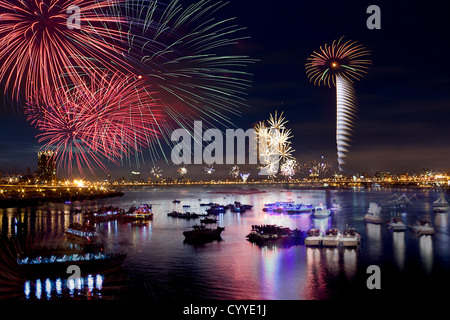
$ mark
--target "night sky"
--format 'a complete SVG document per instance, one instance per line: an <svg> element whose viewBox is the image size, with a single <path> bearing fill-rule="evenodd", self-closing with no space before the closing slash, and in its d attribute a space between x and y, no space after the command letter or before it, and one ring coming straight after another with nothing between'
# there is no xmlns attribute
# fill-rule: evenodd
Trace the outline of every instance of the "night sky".
<svg viewBox="0 0 450 320"><path fill-rule="evenodd" d="M253 85L248 94L248 109L241 109L242 116L231 116L237 126L246 129L259 121L267 119L270 113L283 111L294 134L293 145L298 161L319 160L322 155L329 161L336 163L335 128L335 89L315 86L308 81L304 69L307 57L321 46L345 35L345 39L358 41L372 51L373 66L367 75L355 85L359 104L358 118L345 168L345 173L387 171L395 172L418 171L423 168L450 169L450 55L448 5L443 1L411 2L407 1L299 1L231 0L221 13L225 17L236 16L238 25L247 27L245 34L251 38L236 45L236 52L260 60L246 70L253 74ZM4 174L26 171L27 167L36 168L39 145L35 136L38 132L29 125L19 111L13 111L7 102L0 112L0 171ZM381 8L381 30L370 30L366 27L367 7L374 4ZM125 176L132 170L136 170L136 162L132 159L121 167L110 165L112 177ZM153 164L147 159L145 164L139 168L143 177L147 177ZM174 166L160 162L159 166L166 171L165 177L176 170ZM217 176L228 171L229 165L216 165ZM202 171L204 166L199 166L198 171ZM98 176L107 175L99 171Z"/></svg>

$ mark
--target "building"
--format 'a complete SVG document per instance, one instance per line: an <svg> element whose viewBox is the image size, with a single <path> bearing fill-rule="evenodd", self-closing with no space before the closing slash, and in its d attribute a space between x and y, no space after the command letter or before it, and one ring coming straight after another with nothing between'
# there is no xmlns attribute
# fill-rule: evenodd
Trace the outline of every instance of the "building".
<svg viewBox="0 0 450 320"><path fill-rule="evenodd" d="M56 182L57 175L56 160L56 153L52 151L44 151L42 152L38 152L38 160L37 177L40 183L49 183Z"/></svg>
<svg viewBox="0 0 450 320"><path fill-rule="evenodd" d="M138 172L132 171L129 176L130 183L131 182L140 182L140 172Z"/></svg>

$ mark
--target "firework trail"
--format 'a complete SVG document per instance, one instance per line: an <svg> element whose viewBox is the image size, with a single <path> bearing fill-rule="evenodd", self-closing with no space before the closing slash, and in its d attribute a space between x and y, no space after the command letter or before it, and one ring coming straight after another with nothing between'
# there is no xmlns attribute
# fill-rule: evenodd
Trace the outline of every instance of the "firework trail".
<svg viewBox="0 0 450 320"><path fill-rule="evenodd" d="M349 143L355 117L356 105L356 96L353 83L363 77L371 64L369 57L370 53L365 47L353 41L349 41L343 42L343 38L333 42L331 46L326 44L320 48L320 52L313 52L306 65L306 72L310 81L317 85L336 86L336 105L337 109L336 116L336 138L338 162L340 172L345 163L344 159L348 151Z"/></svg>
<svg viewBox="0 0 450 320"><path fill-rule="evenodd" d="M9 91L16 100L22 95L26 100L33 96L35 90L47 89L46 95L51 95L52 88L65 86L70 83L77 84L82 80L78 73L79 69L95 71L99 68L115 68L115 62L126 49L126 35L119 29L113 29L108 26L124 23L124 19L111 13L111 8L116 6L119 1L73 0L0 0L0 81L5 85L4 92ZM72 5L81 8L80 19L80 28L68 28L69 15L67 11ZM63 74L70 74L70 77L64 77Z"/></svg>
<svg viewBox="0 0 450 320"><path fill-rule="evenodd" d="M38 136L40 142L45 142L43 149L56 151L58 167L64 166L71 173L74 162L81 173L85 165L93 174L95 165L107 171L103 161L108 160L118 165L120 160L142 152L142 148L151 144L158 134L156 125L161 125L162 118L158 111L158 105L151 99L148 93L148 88L141 79L117 73L110 75L106 73L102 76L94 77L90 83L86 83L67 89L62 88L54 92L52 97L47 96L45 88L33 99L28 102L25 112L29 121L42 132Z"/></svg>

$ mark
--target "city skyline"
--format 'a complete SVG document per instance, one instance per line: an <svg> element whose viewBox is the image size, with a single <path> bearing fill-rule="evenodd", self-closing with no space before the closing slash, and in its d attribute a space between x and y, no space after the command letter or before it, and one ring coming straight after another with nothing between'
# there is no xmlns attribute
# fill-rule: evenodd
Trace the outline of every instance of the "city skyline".
<svg viewBox="0 0 450 320"><path fill-rule="evenodd" d="M242 116L228 115L238 128L246 129L267 118L270 113L283 112L289 121L288 126L292 131L294 155L300 162L318 159L323 155L337 166L335 152L335 112L332 107L335 100L335 93L324 88L315 87L308 82L304 69L307 56L319 46L342 36L360 42L370 49L373 56L373 65L367 76L357 84L358 108L356 126L344 171L348 173L366 171L418 172L424 167L439 170L448 169L450 154L447 138L450 130L446 125L449 114L450 95L446 90L450 83L445 46L441 45L441 35L448 31L443 14L438 5L425 8L417 4L395 4L382 1L378 3L382 11L381 30L369 30L366 26L368 3L362 2L295 4L284 2L274 7L267 4L257 6L255 1L238 2L232 0L221 15L235 16L239 25L246 26L250 39L242 40L235 46L238 51L260 61L248 67L254 81L248 93L247 103L250 107L240 109ZM2 100L0 133L1 143L0 172L25 172L27 167L36 167L36 155L40 147L35 137L38 132L27 123L20 110L14 110L4 96ZM125 159L121 165L106 164L112 176L126 176L132 171L150 172L153 165L148 150L143 150L145 164L139 159L141 166L137 168L135 159ZM214 177L229 170L228 166L216 165ZM168 165L162 159L156 165L176 172L169 159ZM108 175L99 169L95 172L99 177ZM198 175L205 174L199 165Z"/></svg>

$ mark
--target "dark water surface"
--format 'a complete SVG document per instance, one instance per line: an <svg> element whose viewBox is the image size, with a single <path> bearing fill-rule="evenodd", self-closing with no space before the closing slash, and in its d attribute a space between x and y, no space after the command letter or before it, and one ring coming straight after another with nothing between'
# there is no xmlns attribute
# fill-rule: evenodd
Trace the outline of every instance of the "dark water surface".
<svg viewBox="0 0 450 320"><path fill-rule="evenodd" d="M110 204L128 209L135 202L153 204L154 219L147 225L139 226L117 222L100 223L96 228L108 252L121 252L127 255L119 276L102 273L86 275L79 284L71 284L72 290L67 289L67 279L42 279L30 281L14 276L9 277L4 268L1 294L5 297L17 299L69 299L75 297L100 299L106 296L124 300L149 299L268 299L273 300L369 298L375 296L400 298L408 296L433 295L450 284L450 233L447 214L437 214L432 211L432 202L439 196L436 191L382 189L336 190L304 190L275 186L257 187L265 193L241 195L224 187L195 187L139 188L127 190L124 197L67 204L49 204L37 207L0 209L0 232L3 240L24 233L29 236L44 234L62 235L69 222L80 221L81 215L72 214L73 209L93 209L103 204ZM307 231L313 225L324 230L331 226L338 227L341 231L348 225L354 226L362 236L361 246L357 249L306 248L303 244L288 247L255 245L245 240L253 224L273 224ZM231 203L235 201L254 205L253 209L242 214L229 212L218 216L220 225L225 227L221 240L199 245L185 244L182 232L199 223L198 219L187 220L168 217L166 213L173 210L186 211L182 206L189 204L187 211L202 213L205 207L199 207L201 202ZM363 219L370 202L381 200L393 194L418 195L413 206L397 212L385 206L382 213L386 221L393 215L401 215L407 224L413 224L418 217L428 218L436 229L436 235L418 237L409 229L404 232L391 232L383 225L366 224ZM317 205L321 203L329 206L336 200L342 207L327 219L315 219L306 215L268 214L262 211L264 204L276 201L292 201ZM369 290L366 285L367 269L371 264L381 267L381 290ZM22 229L10 224L15 219L24 223ZM173 204L172 199L181 199L181 204Z"/></svg>

